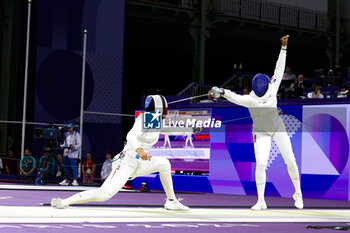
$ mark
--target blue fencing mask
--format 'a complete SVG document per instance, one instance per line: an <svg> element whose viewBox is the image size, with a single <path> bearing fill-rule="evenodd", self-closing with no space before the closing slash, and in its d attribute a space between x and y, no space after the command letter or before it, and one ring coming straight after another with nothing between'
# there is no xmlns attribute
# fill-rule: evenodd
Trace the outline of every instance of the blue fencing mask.
<svg viewBox="0 0 350 233"><path fill-rule="evenodd" d="M256 96L260 97L264 96L267 91L269 87L270 79L266 74L263 74L259 73L254 76L252 82L252 88Z"/></svg>

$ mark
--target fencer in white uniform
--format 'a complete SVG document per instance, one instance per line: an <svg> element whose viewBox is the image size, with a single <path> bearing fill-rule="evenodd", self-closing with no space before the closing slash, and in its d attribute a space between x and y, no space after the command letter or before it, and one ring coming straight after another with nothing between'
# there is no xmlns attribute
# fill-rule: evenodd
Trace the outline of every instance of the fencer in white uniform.
<svg viewBox="0 0 350 233"><path fill-rule="evenodd" d="M112 171L101 187L94 190L85 191L74 195L65 199L55 198L51 200L51 206L58 208L64 208L72 204L82 203L96 201L106 201L119 192L128 180L130 178L147 175L151 173L159 172L160 179L166 194L167 200L164 206L166 210L177 210L186 211L190 209L179 202L175 196L171 174L171 167L170 163L166 158L160 157L153 157L147 153L158 140L160 133L189 135L194 132L183 131L179 132L161 132L158 130L149 130L143 129L143 117L141 113L137 118L132 128L127 135L127 142L122 152L115 157L112 166ZM151 112L156 111L164 117L167 113L167 103L165 98L160 95L153 95L146 98L145 111ZM198 129L195 129L198 133Z"/></svg>
<svg viewBox="0 0 350 233"><path fill-rule="evenodd" d="M263 210L267 208L264 196L266 180L266 168L269 157L272 139L276 143L287 166L289 175L295 188L295 192L293 196L296 208L303 209L303 202L300 184L299 171L297 166L290 139L286 131L284 123L282 119L278 114L277 107L277 93L284 73L285 67L288 40L289 36L285 36L281 38L282 46L275 69L273 77L270 79L266 74L258 74L254 76L252 83L253 91L248 95L240 95L225 89L213 87L211 93L214 98L224 97L231 102L248 108L253 121L253 131L254 147L256 162L256 169L255 173L258 196L258 202L250 209L255 210Z"/></svg>

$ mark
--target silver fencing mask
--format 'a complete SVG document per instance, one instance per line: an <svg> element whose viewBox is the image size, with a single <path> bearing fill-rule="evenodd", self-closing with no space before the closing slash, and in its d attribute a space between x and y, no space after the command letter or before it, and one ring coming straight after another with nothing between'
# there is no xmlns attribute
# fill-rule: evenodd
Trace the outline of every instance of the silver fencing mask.
<svg viewBox="0 0 350 233"><path fill-rule="evenodd" d="M162 114L162 118L165 118L166 115L168 110L168 105L166 100L164 96L160 95L150 95L146 97L145 106L145 111L151 112L154 111L158 111Z"/></svg>

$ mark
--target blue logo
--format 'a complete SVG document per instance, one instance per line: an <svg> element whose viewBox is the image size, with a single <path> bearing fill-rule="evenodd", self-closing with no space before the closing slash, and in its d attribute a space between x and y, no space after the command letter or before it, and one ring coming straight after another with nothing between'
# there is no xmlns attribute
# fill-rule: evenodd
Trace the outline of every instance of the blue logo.
<svg viewBox="0 0 350 233"><path fill-rule="evenodd" d="M146 129L160 129L161 127L161 114L158 110L157 112L144 112L143 117L143 128Z"/></svg>
<svg viewBox="0 0 350 233"><path fill-rule="evenodd" d="M152 98L153 97L149 96L146 101L145 105L145 109L147 109L149 106L152 100Z"/></svg>

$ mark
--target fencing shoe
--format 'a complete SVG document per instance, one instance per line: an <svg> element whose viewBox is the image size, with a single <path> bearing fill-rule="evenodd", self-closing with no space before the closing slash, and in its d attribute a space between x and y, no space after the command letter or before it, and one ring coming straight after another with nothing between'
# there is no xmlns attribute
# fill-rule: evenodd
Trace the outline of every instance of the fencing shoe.
<svg viewBox="0 0 350 233"><path fill-rule="evenodd" d="M165 208L165 209L169 210L182 211L189 211L190 208L180 203L178 200L174 199L167 199L167 200L164 206Z"/></svg>
<svg viewBox="0 0 350 233"><path fill-rule="evenodd" d="M267 208L266 202L264 201L258 201L255 205L251 207L251 210L257 211L266 210Z"/></svg>
<svg viewBox="0 0 350 233"><path fill-rule="evenodd" d="M303 209L304 205L303 206L303 201L302 194L300 193L296 193L293 195L293 199L295 200L295 204L294 202L295 207L299 209Z"/></svg>
<svg viewBox="0 0 350 233"><path fill-rule="evenodd" d="M63 202L65 201L61 200L63 199L58 198L55 198L51 199L51 206L58 209L63 209L65 208L69 206Z"/></svg>

